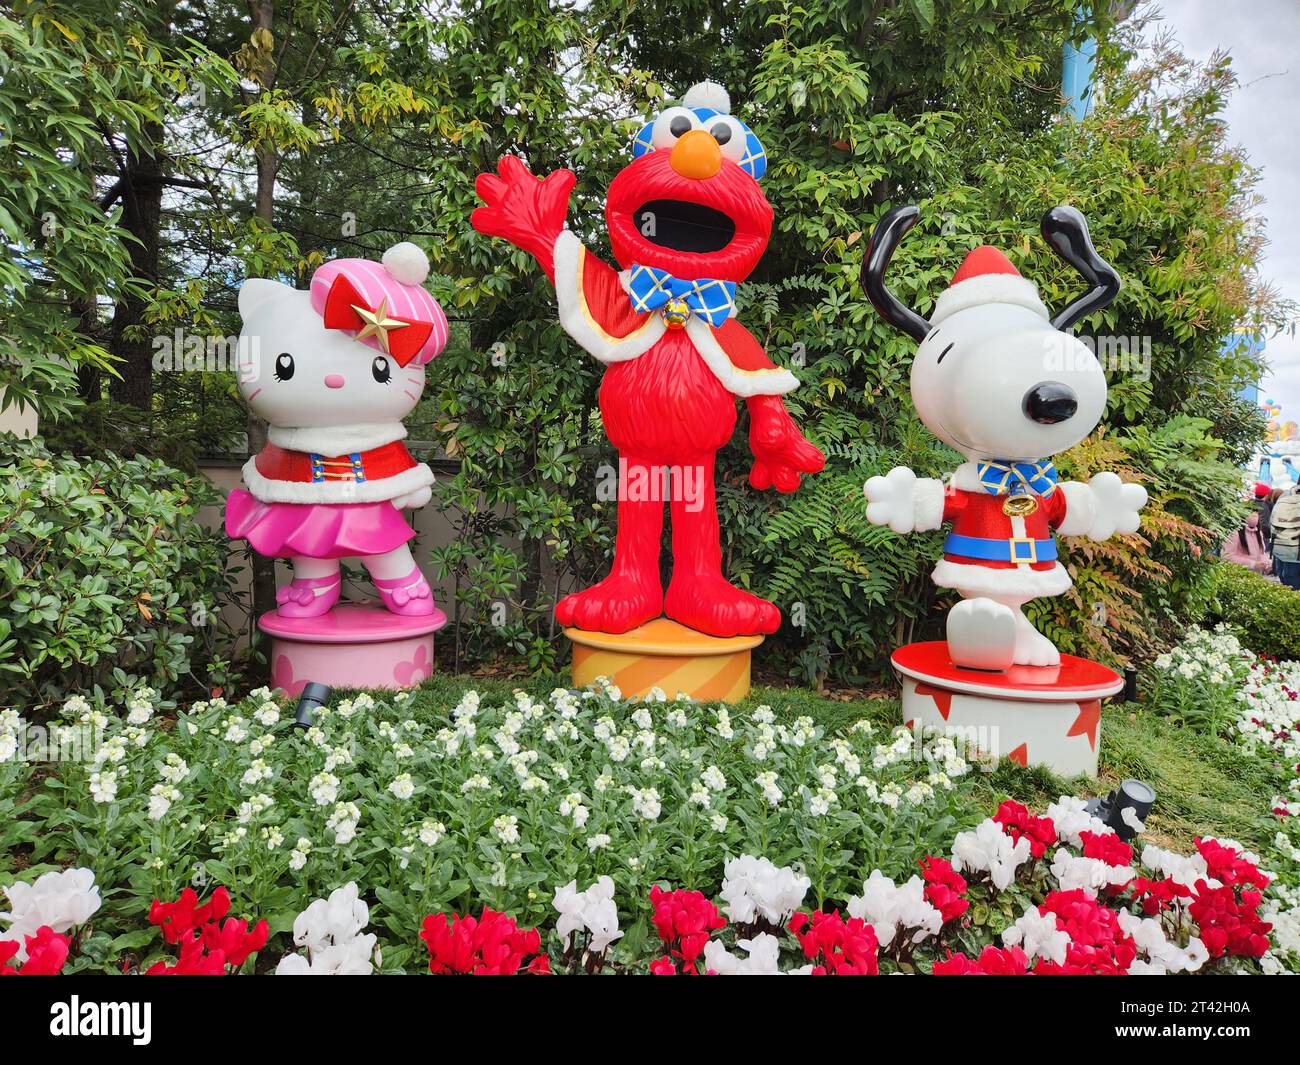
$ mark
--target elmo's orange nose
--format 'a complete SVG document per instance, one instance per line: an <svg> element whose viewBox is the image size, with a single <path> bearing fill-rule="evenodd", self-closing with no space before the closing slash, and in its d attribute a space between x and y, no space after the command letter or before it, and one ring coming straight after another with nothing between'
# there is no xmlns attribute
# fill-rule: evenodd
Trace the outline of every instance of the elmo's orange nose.
<svg viewBox="0 0 1300 1065"><path fill-rule="evenodd" d="M670 165L679 174L687 178L702 179L714 176L721 169L722 157L720 146L711 134L703 130L692 130L681 136L673 147L670 154Z"/></svg>

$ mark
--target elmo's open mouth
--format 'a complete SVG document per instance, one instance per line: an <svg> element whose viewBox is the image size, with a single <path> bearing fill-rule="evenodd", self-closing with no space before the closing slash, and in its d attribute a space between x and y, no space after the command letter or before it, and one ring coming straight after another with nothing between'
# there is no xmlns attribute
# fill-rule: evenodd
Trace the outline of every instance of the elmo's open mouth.
<svg viewBox="0 0 1300 1065"><path fill-rule="evenodd" d="M655 199L644 203L634 211L632 219L635 229L648 241L658 246L682 252L707 253L718 251L730 244L736 233L736 223L722 211L694 202L671 199Z"/></svg>

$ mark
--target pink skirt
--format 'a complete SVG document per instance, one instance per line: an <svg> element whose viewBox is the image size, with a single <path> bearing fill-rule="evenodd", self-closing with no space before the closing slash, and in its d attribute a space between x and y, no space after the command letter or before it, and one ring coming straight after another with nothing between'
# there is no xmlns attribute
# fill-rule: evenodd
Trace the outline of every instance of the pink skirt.
<svg viewBox="0 0 1300 1065"><path fill-rule="evenodd" d="M228 497L225 524L227 535L234 539L246 539L257 553L270 557L302 557L326 559L383 554L405 544L415 537L415 531L390 502L329 504L263 503L244 490L235 488Z"/></svg>

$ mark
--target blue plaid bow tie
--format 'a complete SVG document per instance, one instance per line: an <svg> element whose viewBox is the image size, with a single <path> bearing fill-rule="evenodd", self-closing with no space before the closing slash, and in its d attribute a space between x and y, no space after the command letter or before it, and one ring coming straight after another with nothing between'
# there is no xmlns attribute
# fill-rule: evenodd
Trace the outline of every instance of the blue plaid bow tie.
<svg viewBox="0 0 1300 1065"><path fill-rule="evenodd" d="M676 278L668 272L647 266L632 264L627 288L633 309L639 313L648 313L662 308L671 300L684 301L690 311L702 317L713 327L721 326L734 310L736 283L709 279L689 281Z"/></svg>
<svg viewBox="0 0 1300 1065"><path fill-rule="evenodd" d="M989 461L977 463L977 472L979 483L987 493L994 495L1007 494L1022 494L1027 490L1043 497L1050 496L1055 490L1057 475L1053 462L1049 459L1033 462L1011 462Z"/></svg>

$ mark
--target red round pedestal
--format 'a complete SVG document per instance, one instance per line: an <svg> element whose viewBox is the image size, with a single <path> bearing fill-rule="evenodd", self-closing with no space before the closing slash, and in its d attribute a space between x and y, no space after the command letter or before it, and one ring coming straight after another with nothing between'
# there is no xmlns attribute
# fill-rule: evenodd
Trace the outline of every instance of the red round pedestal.
<svg viewBox="0 0 1300 1065"><path fill-rule="evenodd" d="M1043 765L1062 775L1096 775L1102 700L1119 692L1125 684L1119 674L1100 664L1064 654L1057 667L1015 666L1005 672L973 670L952 665L945 640L908 645L895 651L891 659L903 682L902 705L905 722L949 731L992 757L1006 756L1024 765Z"/></svg>
<svg viewBox="0 0 1300 1065"><path fill-rule="evenodd" d="M432 615L409 617L394 614L377 604L342 604L317 618L287 618L272 610L259 618L257 626L271 638L271 683L291 696L299 694L308 682L324 683L332 687L359 688L413 688L432 675L434 667L434 633L446 624L446 615L436 608Z"/></svg>

